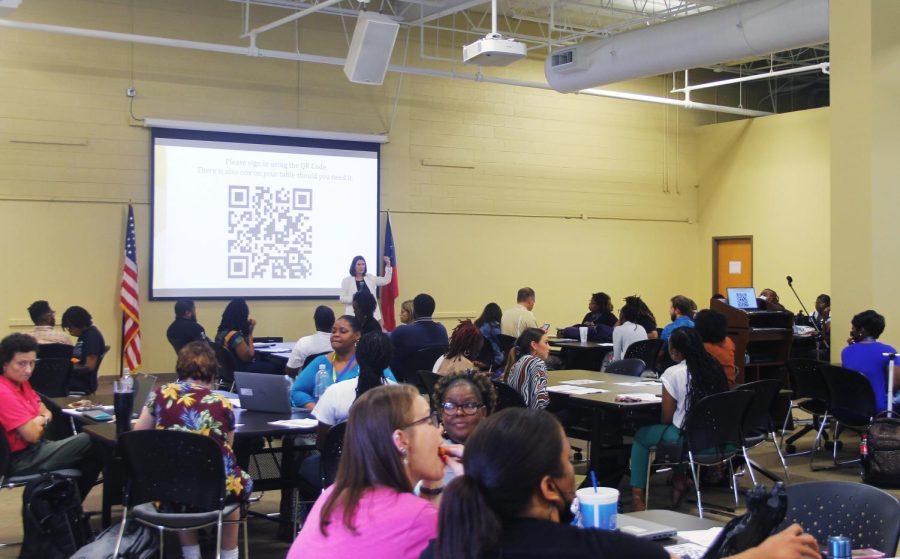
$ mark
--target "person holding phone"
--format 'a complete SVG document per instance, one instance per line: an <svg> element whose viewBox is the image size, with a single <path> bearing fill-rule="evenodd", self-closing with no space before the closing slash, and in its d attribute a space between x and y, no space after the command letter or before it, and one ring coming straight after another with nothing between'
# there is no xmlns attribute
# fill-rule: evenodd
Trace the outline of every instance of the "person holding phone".
<svg viewBox="0 0 900 559"><path fill-rule="evenodd" d="M385 255L384 260L385 267L383 276L378 276L368 273L365 258L358 255L352 259L349 270L349 275L343 279L341 286L340 302L345 304L345 314L354 315L353 300L355 293L365 291L375 296L377 287L389 284L392 278L392 267L390 258ZM377 304L373 315L378 322L382 322L382 315Z"/></svg>

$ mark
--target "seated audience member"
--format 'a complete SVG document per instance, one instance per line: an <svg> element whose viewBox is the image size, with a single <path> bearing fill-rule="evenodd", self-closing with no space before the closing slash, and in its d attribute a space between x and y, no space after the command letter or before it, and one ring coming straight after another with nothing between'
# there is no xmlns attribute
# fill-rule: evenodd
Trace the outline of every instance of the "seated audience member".
<svg viewBox="0 0 900 559"><path fill-rule="evenodd" d="M814 322L817 327L821 331L826 343L830 344L831 325L830 306L830 296L826 294L821 294L816 298L815 305L815 310L810 317L810 320Z"/></svg>
<svg viewBox="0 0 900 559"><path fill-rule="evenodd" d="M320 304L314 312L314 322L316 330L314 334L300 338L293 348L285 368L285 373L292 377L296 375L303 366L309 356L332 351L331 340L331 335L335 320L334 311L329 307Z"/></svg>
<svg viewBox="0 0 900 559"><path fill-rule="evenodd" d="M38 344L58 344L73 345L73 341L71 337L61 330L55 328L56 323L55 318L56 313L51 308L48 302L44 300L39 300L32 303L27 309L31 319L35 326L32 330L26 333L37 340Z"/></svg>
<svg viewBox="0 0 900 559"><path fill-rule="evenodd" d="M401 324L410 324L414 320L413 301L411 300L406 300L402 302L400 310L400 320Z"/></svg>
<svg viewBox="0 0 900 559"><path fill-rule="evenodd" d="M356 345L361 336L359 321L353 315L344 315L336 320L332 329L331 342L332 352L318 357L309 362L297 376L293 383L291 390L291 399L294 406L313 409L321 394L316 394L316 379L320 366L324 366L328 376L328 385L357 377L359 373L359 366L356 356Z"/></svg>
<svg viewBox="0 0 900 559"><path fill-rule="evenodd" d="M636 306L639 310L637 324L641 325L646 331L648 339L656 339L660 336L657 330L657 323L654 315L645 302L638 295L634 295L625 298L625 304Z"/></svg>
<svg viewBox="0 0 900 559"><path fill-rule="evenodd" d="M736 384L735 349L735 344L727 334L727 319L725 315L713 310L704 309L698 312L694 317L695 328L703 341L705 350L716 359L721 366L726 376L729 389L733 389Z"/></svg>
<svg viewBox="0 0 900 559"><path fill-rule="evenodd" d="M694 328L682 327L675 330L670 337L668 350L672 360L678 364L669 367L662 375L662 411L661 424L641 427L634 436L631 454L631 475L630 482L635 511L645 510L644 491L649 473L647 463L650 449L660 441L677 442L681 439L681 429L686 416L691 407L705 397L728 390L728 383L721 366L705 349L699 333ZM680 474L673 480L673 504L677 505L689 489L689 480Z"/></svg>
<svg viewBox="0 0 900 559"><path fill-rule="evenodd" d="M381 332L382 328L377 319L375 318L374 313L377 307L377 302L373 294L367 291L358 291L353 297L352 306L356 317L360 324L361 335L372 332Z"/></svg>
<svg viewBox="0 0 900 559"><path fill-rule="evenodd" d="M885 318L874 310L867 310L854 316L851 323L851 331L847 347L842 350L841 357L842 367L857 371L865 375L871 384L874 392L877 412L887 410L887 381L889 358L882 353L896 353L895 349L891 346L877 341L885 328ZM894 389L900 388L900 367L895 367Z"/></svg>
<svg viewBox="0 0 900 559"><path fill-rule="evenodd" d="M391 369L402 372L407 361L416 351L427 348L445 346L449 345L446 327L432 319L435 308L435 301L430 295L422 293L416 296L413 301L415 319L411 324L398 326L391 334L391 339L394 349Z"/></svg>
<svg viewBox="0 0 900 559"><path fill-rule="evenodd" d="M770 288L766 288L761 291L758 298L765 302L765 309L773 311L786 311L785 307L780 304L780 300L776 292Z"/></svg>
<svg viewBox="0 0 900 559"><path fill-rule="evenodd" d="M267 373L277 373L277 368L274 363L256 360L253 337L256 321L250 317L249 307L244 299L232 299L224 310L217 331L215 341L234 355L238 365L237 370L246 372Z"/></svg>
<svg viewBox="0 0 900 559"><path fill-rule="evenodd" d="M725 296L720 293L715 293L711 298L727 304L728 300L726 296Z"/></svg>
<svg viewBox="0 0 900 559"><path fill-rule="evenodd" d="M510 351L507 361L508 365L504 375L504 382L516 390L523 398L527 407L534 409L542 409L547 407L550 402L547 390L547 370L546 361L549 357L550 347L547 333L538 328L528 328L518 338L515 345Z"/></svg>
<svg viewBox="0 0 900 559"><path fill-rule="evenodd" d="M177 354L181 348L193 341L208 341L204 328L198 323L195 302L186 298L185 300L178 300L175 304L175 318L171 325L167 328L167 338Z"/></svg>
<svg viewBox="0 0 900 559"><path fill-rule="evenodd" d="M681 295L677 295L671 298L670 315L672 322L663 328L660 338L665 341L668 340L673 331L678 328L683 327L693 328L694 324L692 317L693 313L692 306L692 301L686 297Z"/></svg>
<svg viewBox="0 0 900 559"><path fill-rule="evenodd" d="M484 338L480 332L470 320L462 320L454 329L450 338L448 351L436 360L432 372L443 376L453 373L476 368L474 364L484 344Z"/></svg>
<svg viewBox="0 0 900 559"><path fill-rule="evenodd" d="M232 447L236 425L234 412L228 399L214 392L213 387L218 369L215 353L207 342L195 341L187 344L179 351L176 369L179 380L157 388L146 403L135 426L136 430L160 429L187 432L211 437L220 447L225 465L225 475L226 503L237 502L247 503L252 490L252 478L238 466ZM238 559L238 524L240 508L223 519L234 523L225 524L222 529L222 559ZM179 531L183 557L187 559L200 559L197 531ZM162 512L186 512L176 503L160 503L156 505Z"/></svg>
<svg viewBox="0 0 900 559"><path fill-rule="evenodd" d="M491 368L498 368L503 364L505 356L500 346L499 339L501 332L502 311L498 304L491 302L486 305L482 313L474 323L481 333L485 341L489 344L492 354L492 359Z"/></svg>
<svg viewBox="0 0 900 559"><path fill-rule="evenodd" d="M562 427L551 414L536 410L506 409L486 419L468 441L463 456L464 473L447 485L440 508L438 536L421 555L422 559L463 559L561 557L569 559L628 558L653 559L671 559L669 553L657 543L622 532L581 528L571 525L574 515L571 508L575 495L575 473L568 457L570 446ZM737 555L736 559L820 559L813 536L803 534L800 526L795 524L762 542L760 546Z"/></svg>
<svg viewBox="0 0 900 559"><path fill-rule="evenodd" d="M438 380L434 387L433 404L442 414L442 422L444 430L444 438L447 443L464 445L474 430L492 411L496 405L497 397L495 388L487 374L471 370L452 373Z"/></svg>
<svg viewBox="0 0 900 559"><path fill-rule="evenodd" d="M389 385L370 389L351 405L340 462L334 484L325 490L317 500L287 555L288 559L329 559L337 557L365 557L417 559L430 540L436 536L438 512L436 506L442 491L445 464L458 469L462 448L455 445L444 447L444 458L438 451L442 444L439 412L432 412L426 400L410 385ZM413 486L421 481L420 497L413 494Z"/></svg>
<svg viewBox="0 0 900 559"><path fill-rule="evenodd" d="M617 320L616 316L612 312L613 307L610 297L603 292L593 293L589 300L588 311L581 323L564 329L560 332L563 337L579 339L580 334L579 327L588 327L588 340L602 342L610 342L612 338L612 333Z"/></svg>
<svg viewBox="0 0 900 559"><path fill-rule="evenodd" d="M389 336L380 331L363 335L357 344L356 355L359 365L359 375L354 378L338 382L328 387L319 399L312 411L313 416L318 420L317 433L317 443L320 448L324 445L328 432L333 426L347 421L352 404L368 390L386 384L396 384L396 380L388 367L392 354L392 347ZM316 453L303 460L300 469L300 476L311 487L321 492L320 455Z"/></svg>
<svg viewBox="0 0 900 559"><path fill-rule="evenodd" d="M69 392L93 393L97 389L98 381L98 370L102 358L106 351L105 341L99 329L93 325L91 315L83 308L79 306L71 306L62 314L62 327L77 338L72 355L73 365L70 376L69 385Z"/></svg>
<svg viewBox="0 0 900 559"><path fill-rule="evenodd" d="M82 472L77 482L83 500L96 482L102 466L102 458L86 432L59 441L47 441L43 439L45 427L52 421L53 415L44 405L29 383L36 361L38 342L29 335L18 333L7 336L0 343L0 364L2 368L0 379L0 425L12 453L4 476L22 476L60 469L77 468Z"/></svg>
<svg viewBox="0 0 900 559"><path fill-rule="evenodd" d="M529 328L538 328L538 323L532 311L535 304L535 292L532 288L524 287L517 291L517 305L510 309L503 311L501 321L501 332L506 335L517 337L525 330Z"/></svg>
<svg viewBox="0 0 900 559"><path fill-rule="evenodd" d="M619 324L614 329L612 334L613 350L613 360L618 360L623 359L629 346L634 342L648 339L647 331L639 323L641 310L639 306L626 301L626 305L621 308L620 313Z"/></svg>

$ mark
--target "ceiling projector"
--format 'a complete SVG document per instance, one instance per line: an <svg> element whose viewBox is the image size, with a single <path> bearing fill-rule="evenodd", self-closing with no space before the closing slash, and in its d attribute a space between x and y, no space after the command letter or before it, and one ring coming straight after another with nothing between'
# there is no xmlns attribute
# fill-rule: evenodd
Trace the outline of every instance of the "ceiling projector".
<svg viewBox="0 0 900 559"><path fill-rule="evenodd" d="M463 59L466 64L485 66L505 66L523 58L527 55L527 49L525 44L511 39L504 38L500 35L492 33L479 40L463 47Z"/></svg>

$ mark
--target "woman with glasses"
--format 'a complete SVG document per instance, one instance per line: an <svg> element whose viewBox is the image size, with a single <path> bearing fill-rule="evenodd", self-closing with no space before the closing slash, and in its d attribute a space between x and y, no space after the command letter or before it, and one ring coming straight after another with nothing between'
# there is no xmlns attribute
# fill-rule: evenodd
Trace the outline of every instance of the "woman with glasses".
<svg viewBox="0 0 900 559"><path fill-rule="evenodd" d="M390 558L417 558L437 532L437 507L443 488L444 467L451 466L461 475L462 446L442 446L439 413L431 411L425 399L410 385L377 386L365 392L351 407L345 435L342 455L334 484L324 491L314 505L287 555L288 559L308 559L361 556L371 559ZM413 485L422 480L421 497L413 494Z"/></svg>
<svg viewBox="0 0 900 559"><path fill-rule="evenodd" d="M490 414L496 404L497 398L495 388L486 374L470 370L442 377L435 385L433 399L436 409L441 412L445 441L452 444L464 444L479 423Z"/></svg>

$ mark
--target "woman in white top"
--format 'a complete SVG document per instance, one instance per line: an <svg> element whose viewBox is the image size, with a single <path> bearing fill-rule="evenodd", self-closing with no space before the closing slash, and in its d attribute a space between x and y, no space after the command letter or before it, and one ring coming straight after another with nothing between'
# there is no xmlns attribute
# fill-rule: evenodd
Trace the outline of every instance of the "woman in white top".
<svg viewBox="0 0 900 559"><path fill-rule="evenodd" d="M365 259L361 256L355 256L351 263L348 276L342 280L340 301L346 305L345 314L354 315L352 304L354 295L359 291L367 291L375 297L377 287L390 284L392 276L392 268L390 258L385 255L384 260L385 265L384 276L380 277L367 273L367 265ZM383 319L379 308L376 304L374 316L379 322Z"/></svg>
<svg viewBox="0 0 900 559"><path fill-rule="evenodd" d="M727 380L721 365L705 349L699 333L693 328L681 327L673 332L668 344L670 356L677 364L667 369L662 376L662 411L660 424L641 427L634 436L631 455L631 475L630 482L635 511L645 510L644 490L648 474L648 463L649 449L661 441L674 442L681 440L681 429L688 410L705 397L729 390ZM673 482L673 501L678 501L690 487L683 476Z"/></svg>
<svg viewBox="0 0 900 559"><path fill-rule="evenodd" d="M623 359L629 346L635 342L648 339L647 332L638 322L640 310L634 306L625 304L620 311L619 324L614 328L612 336L613 346L613 360L618 360Z"/></svg>

